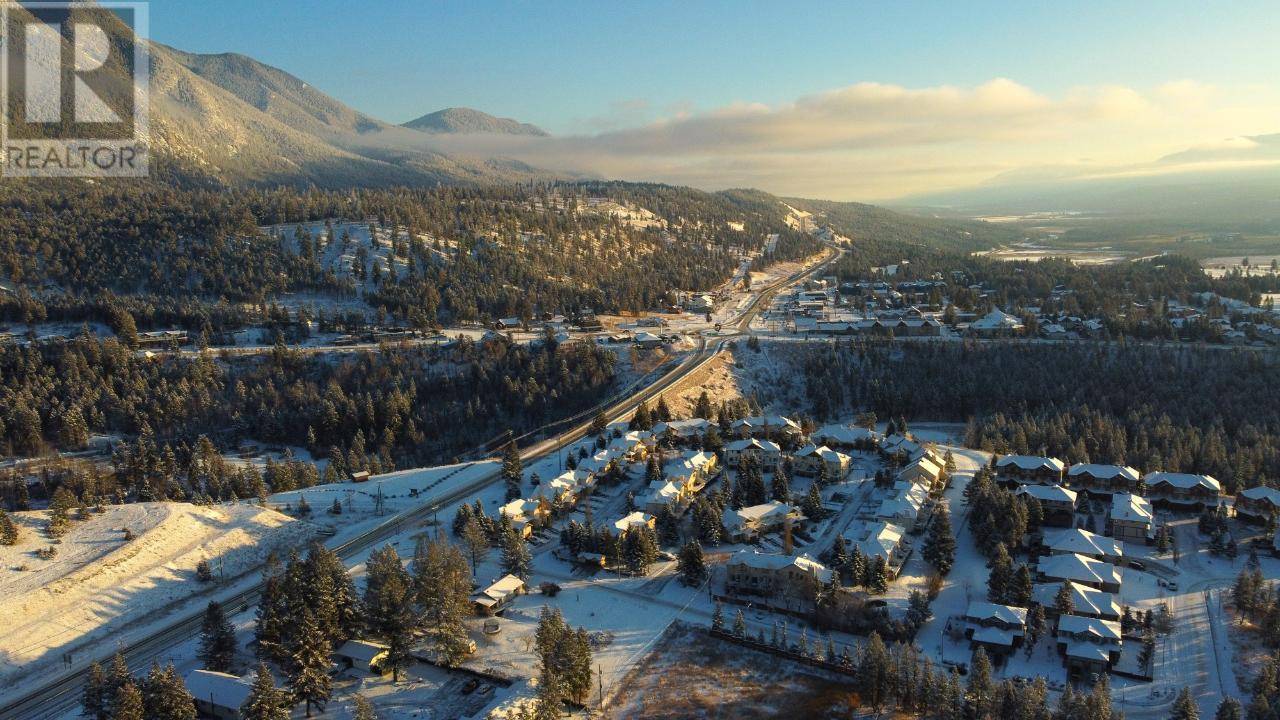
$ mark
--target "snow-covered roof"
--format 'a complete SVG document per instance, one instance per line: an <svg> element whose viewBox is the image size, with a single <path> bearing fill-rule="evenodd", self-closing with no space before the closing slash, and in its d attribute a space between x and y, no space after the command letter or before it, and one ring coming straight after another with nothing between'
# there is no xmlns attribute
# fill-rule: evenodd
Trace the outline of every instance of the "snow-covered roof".
<svg viewBox="0 0 1280 720"><path fill-rule="evenodd" d="M994 309L984 317L973 322L969 327L982 330L1017 329L1024 327L1021 320L998 309Z"/></svg>
<svg viewBox="0 0 1280 720"><path fill-rule="evenodd" d="M978 620L997 620L1006 624L1025 625L1027 614L1027 608L1010 606L980 601L971 601L966 611L966 618Z"/></svg>
<svg viewBox="0 0 1280 720"><path fill-rule="evenodd" d="M1253 501L1264 501L1269 503L1274 507L1280 507L1280 491L1274 488L1263 486L1250 488L1241 492L1240 496Z"/></svg>
<svg viewBox="0 0 1280 720"><path fill-rule="evenodd" d="M1113 495L1112 501L1111 516L1112 520L1147 523L1152 523L1154 518L1154 511L1151 503L1141 496L1125 493Z"/></svg>
<svg viewBox="0 0 1280 720"><path fill-rule="evenodd" d="M634 511L615 522L614 525L615 529L621 532L628 530L633 526L638 525L647 525L654 517L641 511Z"/></svg>
<svg viewBox="0 0 1280 720"><path fill-rule="evenodd" d="M652 431L655 435L661 436L669 430L677 436L685 436L693 434L700 434L706 431L710 424L708 420L701 418L694 418L686 420L676 420L658 423L653 426Z"/></svg>
<svg viewBox="0 0 1280 720"><path fill-rule="evenodd" d="M742 565L758 569L777 570L789 567L793 567L806 573L814 575L822 582L828 582L831 577L831 571L824 565L806 554L796 556L790 555L760 553L756 549L737 551L728 561L728 565Z"/></svg>
<svg viewBox="0 0 1280 720"><path fill-rule="evenodd" d="M340 646L334 654L341 657L370 664L387 652L387 646L379 643L356 639L351 639Z"/></svg>
<svg viewBox="0 0 1280 720"><path fill-rule="evenodd" d="M746 507L739 509L726 508L723 515L723 524L732 531L737 530L749 525L767 524L774 521L782 519L798 511L795 507L778 501Z"/></svg>
<svg viewBox="0 0 1280 720"><path fill-rule="evenodd" d="M1058 623L1058 632L1078 636L1082 635L1104 641L1120 642L1122 636L1120 622L1067 614L1059 616Z"/></svg>
<svg viewBox="0 0 1280 720"><path fill-rule="evenodd" d="M984 626L975 627L971 637L973 641L991 645L1012 646L1016 636L1014 632L996 627Z"/></svg>
<svg viewBox="0 0 1280 720"><path fill-rule="evenodd" d="M1030 496L1042 502L1069 502L1075 504L1078 493L1058 485L1053 485L1028 485L1019 487L1016 493Z"/></svg>
<svg viewBox="0 0 1280 720"><path fill-rule="evenodd" d="M936 480L941 475L942 469L936 464L926 457L920 457L902 469L898 474L900 476L913 474L918 471L919 473Z"/></svg>
<svg viewBox="0 0 1280 720"><path fill-rule="evenodd" d="M1077 641L1073 641L1066 644L1065 654L1069 657L1093 661L1108 662L1110 655L1109 647L1103 645L1099 645L1092 642Z"/></svg>
<svg viewBox="0 0 1280 720"><path fill-rule="evenodd" d="M781 415L763 415L761 416L752 416L743 418L733 423L732 427L736 429L741 427L756 428L762 428L767 425L772 429L781 429L800 430L799 424L793 420Z"/></svg>
<svg viewBox="0 0 1280 720"><path fill-rule="evenodd" d="M664 504L679 496L680 490L677 486L668 481L652 481L649 486L649 491L646 497L644 504Z"/></svg>
<svg viewBox="0 0 1280 720"><path fill-rule="evenodd" d="M1136 483L1141 475L1133 467L1104 464L1077 463L1071 466L1068 472L1068 476L1073 476L1087 475L1103 479L1108 479L1120 477Z"/></svg>
<svg viewBox="0 0 1280 720"><path fill-rule="evenodd" d="M811 443L795 453L794 457L808 457L816 455L820 457L826 462L841 462L849 457L825 446L817 446Z"/></svg>
<svg viewBox="0 0 1280 720"><path fill-rule="evenodd" d="M826 443L849 445L864 441L878 442L882 436L873 430L859 427L852 427L841 425L827 425L814 432L811 436L815 441Z"/></svg>
<svg viewBox="0 0 1280 720"><path fill-rule="evenodd" d="M1196 487L1200 487L1215 493L1220 493L1221 489L1220 483L1211 476L1195 474L1155 471L1147 474L1144 479L1148 486L1154 488L1158 485L1166 485L1178 489L1190 489Z"/></svg>
<svg viewBox="0 0 1280 720"><path fill-rule="evenodd" d="M902 541L905 531L901 526L882 521L878 521L864 527L856 537L849 538L864 556L874 557L879 556L888 561Z"/></svg>
<svg viewBox="0 0 1280 720"><path fill-rule="evenodd" d="M1067 584L1070 589L1074 612L1078 614L1099 615L1119 617L1121 613L1121 608L1114 595L1109 593L1073 582L1068 581ZM1055 605L1056 597L1063 583L1043 583L1033 586L1033 600L1043 606L1051 608Z"/></svg>
<svg viewBox="0 0 1280 720"><path fill-rule="evenodd" d="M1038 570L1047 577L1087 583L1098 583L1117 584L1121 583L1121 573L1117 566L1077 554L1066 554L1046 556L1039 559Z"/></svg>
<svg viewBox="0 0 1280 720"><path fill-rule="evenodd" d="M250 695L252 688L248 682L237 676L208 670L196 669L186 675L184 682L192 697L204 702L208 702L219 707L239 709Z"/></svg>
<svg viewBox="0 0 1280 720"><path fill-rule="evenodd" d="M753 448L758 449L764 452L780 452L781 447L772 441L753 438L747 438L731 442L726 444L725 448L730 451L741 452Z"/></svg>
<svg viewBox="0 0 1280 720"><path fill-rule="evenodd" d="M1026 471L1037 470L1047 470L1061 473L1065 467L1064 462L1056 458L1036 456L1016 455L1007 455L1001 457L997 462L997 468L1002 468L1014 466Z"/></svg>
<svg viewBox="0 0 1280 720"><path fill-rule="evenodd" d="M1055 552L1077 553L1092 556L1119 557L1123 555L1122 544L1112 538L1100 535L1082 529L1074 528L1046 534L1045 539L1045 545Z"/></svg>
<svg viewBox="0 0 1280 720"><path fill-rule="evenodd" d="M662 339L657 335L646 331L642 331L635 334L634 341L638 343L661 343Z"/></svg>

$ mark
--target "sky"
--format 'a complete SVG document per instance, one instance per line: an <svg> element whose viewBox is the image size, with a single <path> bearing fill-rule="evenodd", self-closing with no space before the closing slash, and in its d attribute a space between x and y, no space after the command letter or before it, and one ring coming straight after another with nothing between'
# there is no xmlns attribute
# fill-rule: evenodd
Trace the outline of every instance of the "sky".
<svg viewBox="0 0 1280 720"><path fill-rule="evenodd" d="M552 2L532 3L296 0L151 0L152 39L194 52L240 52L288 71L358 110L396 124L444 107L465 106L539 125L556 136L550 141L469 138L442 149L463 153L502 153L547 166L619 177L689 183L704 187L754 186L781 193L848 199L881 199L1017 178L1141 171L1168 154L1226 144L1238 151L1246 136L1280 132L1280 16L1275 1L1244 0L1213 6L1189 2L962 3Z"/></svg>

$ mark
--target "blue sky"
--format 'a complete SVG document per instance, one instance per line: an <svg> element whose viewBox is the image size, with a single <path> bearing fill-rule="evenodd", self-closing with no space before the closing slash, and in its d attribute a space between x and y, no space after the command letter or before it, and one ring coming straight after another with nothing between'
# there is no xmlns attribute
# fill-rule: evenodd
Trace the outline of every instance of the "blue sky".
<svg viewBox="0 0 1280 720"><path fill-rule="evenodd" d="M862 80L908 86L972 85L1003 76L1050 94L1078 85L1112 83L1143 87L1182 78L1218 83L1274 82L1280 67L1280 8L1271 2L1235 2L1211 10L1201 2L1013 3L807 3L675 2L620 4L592 2L466 2L291 0L152 0L152 35L159 41L197 52L240 51L289 71L354 106L396 123L440 107L464 105L537 123L557 132L582 130L584 121L644 103L656 115L678 107L709 108L737 101L775 103Z"/></svg>
<svg viewBox="0 0 1280 720"><path fill-rule="evenodd" d="M539 146L463 147L475 153L498 152L550 166L620 177L717 186L746 185L833 197L881 198L977 183L1013 174L1067 174L1131 167L1177 151L1240 138L1280 130L1280 21L1275 0L1245 0L1212 7L1182 0L1158 2L774 3L742 2L534 3L296 0L151 0L151 35L158 41L196 52L241 52L286 70L356 108L397 124L442 107L466 106L540 125L561 138Z"/></svg>

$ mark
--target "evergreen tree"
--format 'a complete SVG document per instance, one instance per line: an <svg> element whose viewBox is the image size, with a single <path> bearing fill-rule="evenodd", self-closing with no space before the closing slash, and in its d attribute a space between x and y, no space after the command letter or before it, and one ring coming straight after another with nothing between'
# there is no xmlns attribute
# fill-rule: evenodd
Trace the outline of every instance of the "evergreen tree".
<svg viewBox="0 0 1280 720"><path fill-rule="evenodd" d="M988 595L990 602L998 604L1007 604L1014 578L1014 573L1011 559L1003 543L996 545L995 553L992 559L988 582Z"/></svg>
<svg viewBox="0 0 1280 720"><path fill-rule="evenodd" d="M194 720L196 716L194 702L183 681L172 664L163 670L157 665L153 665L143 688L145 716L148 720Z"/></svg>
<svg viewBox="0 0 1280 720"><path fill-rule="evenodd" d="M745 638L747 633L747 627L744 613L740 608L735 615L732 630L733 636L740 638Z"/></svg>
<svg viewBox="0 0 1280 720"><path fill-rule="evenodd" d="M412 582L393 547L387 546L373 552L366 564L366 584L363 605L366 612L366 623L371 633L383 639L388 645L386 664L393 672L393 681L398 682L400 673L409 664L414 624Z"/></svg>
<svg viewBox="0 0 1280 720"><path fill-rule="evenodd" d="M678 569L682 582L690 586L698 586L707 575L707 571L702 546L695 540L691 540L681 548L678 558Z"/></svg>
<svg viewBox="0 0 1280 720"><path fill-rule="evenodd" d="M0 510L0 545L12 546L18 543L19 536L19 531L11 516L1 508Z"/></svg>
<svg viewBox="0 0 1280 720"><path fill-rule="evenodd" d="M109 708L105 695L106 691L107 678L100 664L95 661L90 666L86 680L82 698L83 715L91 720L107 720Z"/></svg>
<svg viewBox="0 0 1280 720"><path fill-rule="evenodd" d="M945 505L940 505L935 513L922 552L923 558L933 566L940 575L946 576L955 562L956 543L950 522L949 513Z"/></svg>
<svg viewBox="0 0 1280 720"><path fill-rule="evenodd" d="M55 538L60 537L66 533L70 522L70 511L75 508L78 501L73 493L64 486L59 486L54 493L49 506L49 516L46 527L48 535Z"/></svg>
<svg viewBox="0 0 1280 720"><path fill-rule="evenodd" d="M531 554L525 542L514 529L508 529L503 538L502 566L505 572L524 579L528 579L532 559Z"/></svg>
<svg viewBox="0 0 1280 720"><path fill-rule="evenodd" d="M1198 706L1188 687L1184 686L1177 697L1170 716L1171 720L1199 720L1199 711Z"/></svg>
<svg viewBox="0 0 1280 720"><path fill-rule="evenodd" d="M725 627L722 603L717 602L714 609L712 618L711 629L714 631L724 632Z"/></svg>
<svg viewBox="0 0 1280 720"><path fill-rule="evenodd" d="M352 716L352 720L378 720L374 707L370 701L362 694L356 693L353 698Z"/></svg>
<svg viewBox="0 0 1280 720"><path fill-rule="evenodd" d="M523 463L514 441L509 441L504 448L501 473L506 487L506 499L510 501L521 497L522 489Z"/></svg>
<svg viewBox="0 0 1280 720"><path fill-rule="evenodd" d="M144 720L144 705L142 693L134 682L130 680L123 685L117 690L111 709L110 720Z"/></svg>
<svg viewBox="0 0 1280 720"><path fill-rule="evenodd" d="M658 556L658 548L654 531L645 526L635 526L624 534L623 543L623 558L627 567L631 572L641 575L646 574L649 565L656 561Z"/></svg>
<svg viewBox="0 0 1280 720"><path fill-rule="evenodd" d="M647 430L651 429L654 423L650 411L646 402L642 402L637 408L630 421L629 426L629 430Z"/></svg>
<svg viewBox="0 0 1280 720"><path fill-rule="evenodd" d="M231 672L237 647L234 628L226 617L221 605L216 601L210 601L203 616L200 643L199 656L206 669L218 672Z"/></svg>
<svg viewBox="0 0 1280 720"><path fill-rule="evenodd" d="M125 685L134 683L134 679L121 652L117 651L114 656L103 689L103 701L108 710L114 707L119 689Z"/></svg>
<svg viewBox="0 0 1280 720"><path fill-rule="evenodd" d="M469 641L464 621L470 614L470 597L472 585L472 576L466 560L458 548L443 538L420 543L413 564L414 586L417 603L435 640L435 649L442 662L449 666L457 663L468 651Z"/></svg>
<svg viewBox="0 0 1280 720"><path fill-rule="evenodd" d="M240 709L242 720L288 720L290 716L290 705L286 692L276 688L270 671L265 663L260 663L249 695Z"/></svg>
<svg viewBox="0 0 1280 720"><path fill-rule="evenodd" d="M784 463L779 462L776 467L771 482L770 490L772 499L780 502L789 503L791 500L790 475Z"/></svg>
<svg viewBox="0 0 1280 720"><path fill-rule="evenodd" d="M1233 697L1226 697L1221 702L1215 714L1215 720L1243 720L1243 709L1241 703Z"/></svg>
<svg viewBox="0 0 1280 720"><path fill-rule="evenodd" d="M867 572L868 576L866 584L868 592L875 594L883 594L887 592L889 581L889 571L887 562L883 556L877 555L870 564Z"/></svg>
<svg viewBox="0 0 1280 720"><path fill-rule="evenodd" d="M992 712L995 699L995 687L992 677L992 668L985 650L978 648L973 655L973 660L966 691L967 698L977 718L984 718Z"/></svg>
<svg viewBox="0 0 1280 720"><path fill-rule="evenodd" d="M658 422L666 423L670 422L673 418L672 414L665 400L665 396L660 396L657 402L653 415L654 419Z"/></svg>
<svg viewBox="0 0 1280 720"><path fill-rule="evenodd" d="M305 702L305 715L310 718L312 705L323 711L331 694L331 681L327 671L331 663L331 645L312 613L308 609L302 616L295 639L288 683L294 698Z"/></svg>
<svg viewBox="0 0 1280 720"><path fill-rule="evenodd" d="M1031 604L1033 589L1032 577L1027 564L1020 564L1011 581L1007 599L1007 604L1019 607L1026 607Z"/></svg>
<svg viewBox="0 0 1280 720"><path fill-rule="evenodd" d="M714 412L707 392L703 390L696 401L693 413L693 417L714 420Z"/></svg>
<svg viewBox="0 0 1280 720"><path fill-rule="evenodd" d="M1071 614L1075 611L1073 596L1073 592L1069 581L1064 581L1055 595L1054 606L1056 611L1060 614Z"/></svg>
<svg viewBox="0 0 1280 720"><path fill-rule="evenodd" d="M816 521L822 519L825 515L825 509L823 506L818 483L815 482L810 488L800 507L805 516L811 521Z"/></svg>

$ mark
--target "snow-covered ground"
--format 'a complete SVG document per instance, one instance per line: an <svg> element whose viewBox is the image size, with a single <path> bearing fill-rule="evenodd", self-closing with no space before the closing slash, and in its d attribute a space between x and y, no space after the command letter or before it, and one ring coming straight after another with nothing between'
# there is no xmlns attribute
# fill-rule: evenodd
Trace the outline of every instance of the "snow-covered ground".
<svg viewBox="0 0 1280 720"><path fill-rule="evenodd" d="M64 665L64 655L85 652L102 643L125 640L164 619L165 611L208 588L194 578L197 562L209 559L215 574L230 579L261 564L268 554L304 544L318 530L314 525L296 521L272 510L248 504L208 507L177 503L145 503L105 507L105 512L72 523L70 531L52 546L42 530L47 513L43 511L12 514L23 530L23 540L16 546L0 546L0 648L0 686L16 688L22 678ZM36 550L51 546L58 550L52 560L38 558ZM135 539L125 540L125 529L131 531Z"/></svg>

